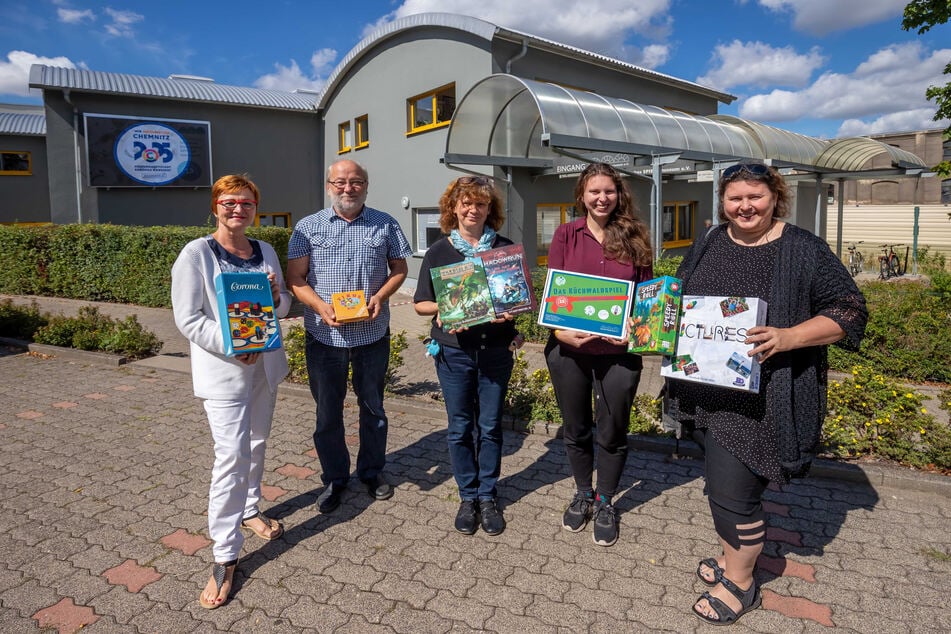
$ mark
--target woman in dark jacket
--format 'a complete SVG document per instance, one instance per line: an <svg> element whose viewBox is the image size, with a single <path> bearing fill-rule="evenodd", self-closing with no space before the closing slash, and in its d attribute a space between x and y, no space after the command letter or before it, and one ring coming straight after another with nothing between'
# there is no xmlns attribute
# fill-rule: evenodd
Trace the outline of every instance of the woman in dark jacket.
<svg viewBox="0 0 951 634"><path fill-rule="evenodd" d="M691 429L694 439L704 448L707 492L716 531L723 550L720 556L701 560L696 574L711 589L698 599L692 610L698 618L716 624L730 624L762 602L752 572L765 540L766 526L761 497L768 483L786 483L793 477L804 475L815 455L826 410L827 368L826 347L833 342L857 350L867 321L866 301L843 265L820 237L781 220L789 212L790 192L781 175L773 168L759 164L739 164L724 170L718 186L721 224L690 250L678 272L686 295L759 297L767 302L767 323L748 331L749 356L756 356L762 365L759 394L685 381L668 380L668 415Z"/></svg>

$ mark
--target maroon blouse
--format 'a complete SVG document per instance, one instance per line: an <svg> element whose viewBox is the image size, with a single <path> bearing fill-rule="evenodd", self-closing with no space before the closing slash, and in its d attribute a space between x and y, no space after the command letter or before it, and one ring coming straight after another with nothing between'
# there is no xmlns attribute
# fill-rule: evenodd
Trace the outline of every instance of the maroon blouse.
<svg viewBox="0 0 951 634"><path fill-rule="evenodd" d="M652 268L622 263L606 257L602 246L586 226L586 217L582 217L557 227L554 233L548 255L548 268L634 281L636 283L652 279L653 275ZM620 342L615 345L599 338L584 345L576 351L588 354L613 354L626 352L626 343ZM566 348L574 353L575 348Z"/></svg>

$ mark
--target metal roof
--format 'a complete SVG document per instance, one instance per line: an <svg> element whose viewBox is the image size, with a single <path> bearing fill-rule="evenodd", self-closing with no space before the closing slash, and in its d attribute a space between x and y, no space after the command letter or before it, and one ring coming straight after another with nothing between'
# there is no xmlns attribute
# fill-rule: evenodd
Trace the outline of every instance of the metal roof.
<svg viewBox="0 0 951 634"><path fill-rule="evenodd" d="M7 135L38 136L45 136L46 132L46 125L45 114L41 113L22 113L0 112L0 134Z"/></svg>
<svg viewBox="0 0 951 634"><path fill-rule="evenodd" d="M296 93L228 85L202 79L186 78L163 78L58 67L35 64L31 67L29 84L31 88L46 89L68 89L79 92L127 95L164 99L178 99L190 101L284 110L305 111L314 110L318 95L306 93Z"/></svg>
<svg viewBox="0 0 951 634"><path fill-rule="evenodd" d="M531 47L543 49L562 55L612 68L628 74L642 77L687 91L704 95L725 103L730 103L735 100L735 96L694 83L602 55L519 31L504 28L471 16L447 13L421 13L404 17L382 25L364 38L339 62L328 78L318 104L319 109L325 107L327 100L348 70L372 48L382 42L403 32L417 28L440 27L467 32L490 42L496 37L520 43L524 41Z"/></svg>
<svg viewBox="0 0 951 634"><path fill-rule="evenodd" d="M821 173L856 172L866 169L871 158L887 154L894 169L928 169L922 160L913 154L867 138L844 139L833 141L821 140L730 116L713 115L708 117L688 114L503 74L496 74L485 78L472 87L459 103L447 134L446 162L463 164L499 164L550 167L556 155L577 152L611 152L633 156L655 156L661 154L678 154L681 160L705 163L745 160L769 161L774 165Z"/></svg>

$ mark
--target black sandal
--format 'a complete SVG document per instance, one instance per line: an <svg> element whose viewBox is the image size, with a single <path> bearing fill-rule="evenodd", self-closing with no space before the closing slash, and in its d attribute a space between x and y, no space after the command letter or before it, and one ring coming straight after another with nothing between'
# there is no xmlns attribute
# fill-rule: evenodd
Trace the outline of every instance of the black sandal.
<svg viewBox="0 0 951 634"><path fill-rule="evenodd" d="M739 600L741 604L740 612L736 612L721 600L713 596L709 592L705 592L696 600L706 599L718 618L714 619L698 611L695 603L692 611L697 618L713 625L729 625L736 622L742 615L757 608L761 605L761 595L754 579L750 588L744 591L740 589L729 579L724 576L720 578L719 583Z"/></svg>
<svg viewBox="0 0 951 634"><path fill-rule="evenodd" d="M283 526L276 520L269 518L259 511L254 515L242 520L241 526L250 530L259 537L265 540L270 541L276 540L282 536L284 532ZM271 537L256 529L252 526L248 524L249 521L259 517L269 530L277 530Z"/></svg>
<svg viewBox="0 0 951 634"><path fill-rule="evenodd" d="M708 558L700 561L698 565L696 573L701 582L710 587L714 587L719 583L723 576L723 569L718 564L716 558ZM705 566L713 571L714 576L714 580L710 581L704 577L701 571L701 566Z"/></svg>
<svg viewBox="0 0 951 634"><path fill-rule="evenodd" d="M223 563L214 562L213 571L212 576L216 584L216 593L214 602L206 602L204 596L204 588L200 595L199 602L202 607L208 609L215 609L227 603L230 596L225 596L221 602L218 602L218 598L221 593L221 589L225 582L228 574L228 569L231 568L231 573L232 577L231 582L233 586L233 575L238 559ZM230 595L230 587L228 595Z"/></svg>

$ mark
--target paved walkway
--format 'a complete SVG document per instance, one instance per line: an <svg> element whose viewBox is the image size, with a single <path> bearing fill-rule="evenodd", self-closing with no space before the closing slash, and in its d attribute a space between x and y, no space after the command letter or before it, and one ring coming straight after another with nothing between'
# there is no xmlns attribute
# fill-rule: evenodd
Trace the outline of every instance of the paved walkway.
<svg viewBox="0 0 951 634"><path fill-rule="evenodd" d="M196 603L213 562L204 514L212 453L203 410L191 393L190 377L180 368L136 363L116 368L65 358L8 353L0 363L0 631L178 632L601 632L696 631L709 629L688 614L693 600L703 589L694 575L697 559L714 554L715 544L698 461L633 450L616 501L621 514L621 541L607 550L592 544L590 530L574 535L560 528L560 515L573 490L561 441L543 434L506 433L500 488L509 528L499 537L458 535L451 527L458 500L449 469L442 406L426 398L388 398L391 425L387 474L397 489L393 499L374 503L358 485L350 488L336 513L320 516L313 508L321 483L311 441L314 405L307 390L285 384L279 396L265 474L266 508L286 525L287 535L275 543L247 537L231 603L211 612ZM767 493L768 541L756 575L763 588L764 608L744 617L734 631L817 632L832 626L855 632L951 632L951 613L948 608L951 497L937 493L813 477ZM164 339L169 312L135 308L142 322ZM176 342L166 340L166 354L184 354ZM355 445L354 408L349 406L350 441ZM420 346L406 354L417 358L426 366ZM169 366L183 358L166 356Z"/></svg>

